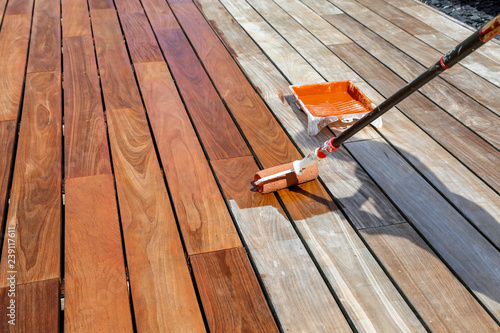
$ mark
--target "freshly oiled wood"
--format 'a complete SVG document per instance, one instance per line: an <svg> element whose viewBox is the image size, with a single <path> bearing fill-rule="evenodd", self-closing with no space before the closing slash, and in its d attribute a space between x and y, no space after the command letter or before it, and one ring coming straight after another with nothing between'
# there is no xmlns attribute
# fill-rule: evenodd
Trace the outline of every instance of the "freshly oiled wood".
<svg viewBox="0 0 500 333"><path fill-rule="evenodd" d="M498 320L500 316L500 276L497 269L500 265L500 253L484 238L442 196L407 164L401 157L391 150L385 142L380 140L371 140L346 143L348 149L408 218L456 273L469 287L493 314ZM399 170L396 172L387 172L389 165L391 170Z"/></svg>
<svg viewBox="0 0 500 333"><path fill-rule="evenodd" d="M119 23L114 9L99 9L97 10L91 10L91 16L98 64L106 110L126 108L142 108L142 103L124 42Z"/></svg>
<svg viewBox="0 0 500 333"><path fill-rule="evenodd" d="M278 332L278 329L244 249L241 247L232 249L195 255L190 257L191 262L210 330L214 332Z"/></svg>
<svg viewBox="0 0 500 333"><path fill-rule="evenodd" d="M62 32L63 38L82 36L92 36L89 17L88 5L86 0L62 0Z"/></svg>
<svg viewBox="0 0 500 333"><path fill-rule="evenodd" d="M3 225L4 211L5 206L6 208L6 200L8 188L7 188L9 180L11 173L10 171L14 152L13 148L17 130L17 121L4 121L0 123L0 142L2 143L0 146L0 170L2 170L0 173L0 225Z"/></svg>
<svg viewBox="0 0 500 333"><path fill-rule="evenodd" d="M132 332L131 311L127 289L127 284L121 238L113 179L113 175L98 175L65 180L65 292L64 325L65 331L73 332L90 331L105 331L118 330L122 332Z"/></svg>
<svg viewBox="0 0 500 333"><path fill-rule="evenodd" d="M500 118L474 100L461 92L441 78L436 78L419 89L424 95L443 108L450 114L486 140L498 148L500 147ZM329 21L336 26L344 33L350 37L358 44L401 77L408 83L427 69L354 20L343 14L332 17L328 17Z"/></svg>
<svg viewBox="0 0 500 333"><path fill-rule="evenodd" d="M457 121L446 114L434 104L417 92L398 104L398 109L406 115L463 163L496 190L500 190L500 174L493 171L500 162L500 155L498 151ZM404 85L404 81L396 76L369 54L356 45L338 45L332 46L332 50L346 61L359 74L370 84L384 95L388 97Z"/></svg>
<svg viewBox="0 0 500 333"><path fill-rule="evenodd" d="M249 77L256 86L261 87L260 92L268 104L305 155L319 146L331 137L331 133L325 130L313 137L304 134L307 123L307 118L302 111L298 110L289 97L283 97L289 94L288 83L251 41L242 29L232 24L232 19L227 12L214 13L215 0L202 0L200 3L207 18L215 21L215 15L219 15L217 21L218 29L224 32L224 42L236 51L237 59ZM350 212L351 219L357 228L371 227L401 222L401 217L395 210L384 209L392 205L365 173L355 167L356 163L344 149L340 149L331 157L319 164L321 177L333 193L341 193L336 198L346 207L354 207ZM374 101L378 103L384 99L366 85L357 84ZM366 134L363 130L353 140L375 137L373 130ZM244 17L244 12L237 12L237 7L232 7L235 17ZM304 83L313 83L322 81L307 81ZM242 49L252 51L240 53Z"/></svg>
<svg viewBox="0 0 500 333"><path fill-rule="evenodd" d="M71 178L102 174L111 174L111 166L103 112L92 37L84 37L64 38L64 86L65 90L64 97L65 123L65 178Z"/></svg>
<svg viewBox="0 0 500 333"><path fill-rule="evenodd" d="M24 14L29 15L31 16L33 5L33 0L20 0L18 1L9 1L6 8L5 13L5 17L12 15Z"/></svg>
<svg viewBox="0 0 500 333"><path fill-rule="evenodd" d="M306 61L268 24L259 15L246 1L225 1L224 6L238 22L233 24L240 24L251 36L254 41L257 42L264 52L274 60L274 61L291 81L300 83L315 82L321 82L322 78L316 71L312 69ZM223 40L232 36L224 36L232 31L226 29L224 32L217 28L223 18L219 16L225 11L221 4L218 0L217 2L210 2L210 5L202 6L201 9L204 13L210 12L210 21L212 26ZM237 53L251 53L257 57L260 55L260 50L251 44L245 43L240 43L241 48ZM248 48L244 47L248 44Z"/></svg>
<svg viewBox="0 0 500 333"><path fill-rule="evenodd" d="M250 180L258 168L252 157L242 157L215 161L212 164L226 196L230 203L234 216L254 260L258 271L263 281L281 325L284 331L323 332L340 331L350 332L349 326L307 252L279 204L274 194L261 195L254 190Z"/></svg>
<svg viewBox="0 0 500 333"><path fill-rule="evenodd" d="M130 285L134 303L134 314L138 330L144 331L201 332L205 331L203 321L190 276L168 195L160 169L143 109L122 109L108 111L109 135L119 203L130 281Z"/></svg>
<svg viewBox="0 0 500 333"><path fill-rule="evenodd" d="M241 246L238 235L200 144L174 85L166 64L162 62L137 64L136 69L141 89L155 136L160 156L164 162L163 166L171 193L187 251L189 255L231 248Z"/></svg>
<svg viewBox="0 0 500 333"><path fill-rule="evenodd" d="M405 223L398 225L377 228L363 229L361 233L376 253L384 253L379 258L405 294L433 332L500 332L500 327L496 323L457 279L453 275L427 245L409 225Z"/></svg>
<svg viewBox="0 0 500 333"><path fill-rule="evenodd" d="M198 133L211 160L242 156L247 156L251 154L239 132L198 59L181 29L173 29L156 31L161 46L183 99L197 129Z"/></svg>
<svg viewBox="0 0 500 333"><path fill-rule="evenodd" d="M357 31L351 23L353 19L346 18L345 15L332 17L324 16L328 21L340 29L339 24L344 23L342 31L351 36L356 35L360 38L369 39L364 45L369 45L370 49L379 48L378 53L388 53L389 63L397 65L404 60L391 49L397 47L427 68L433 65L442 55L455 47L459 43L440 33L423 34L414 36L406 32L395 25L372 12L361 10L367 8L357 4L353 9L345 8L345 1L337 4L348 11L347 12L361 23L365 25L392 44L391 46L382 46L366 34L360 35L361 31ZM498 87L461 65L457 63L452 70L444 72L441 76L450 83L498 114L500 114L500 96ZM480 66L484 71L493 66L476 52L468 56L464 61L476 67ZM423 68L409 76L404 76L406 80L410 80L422 72ZM449 73L463 73L463 74L450 77ZM437 50L421 42L423 41L434 46ZM318 13L323 7L313 7ZM405 64L406 68L411 69L416 67ZM372 6L370 1L366 1L366 5ZM389 21L391 16L385 16ZM385 10L379 11L383 15ZM343 19L338 23L336 19ZM385 8L381 5L376 7ZM367 28L361 30L367 31Z"/></svg>
<svg viewBox="0 0 500 333"><path fill-rule="evenodd" d="M55 332L60 331L59 326L59 279L52 279L42 281L24 284L20 284L15 287L15 297L9 297L10 289L6 288L0 289L0 304L2 304L0 311L0 315L2 319L0 322L0 331L5 333L16 332L22 333L25 332ZM6 315L11 311L6 307L10 305L11 300L15 300L15 319L12 325L8 322L12 319Z"/></svg>
<svg viewBox="0 0 500 333"><path fill-rule="evenodd" d="M278 165L301 158L276 121L269 113L266 107L227 51L213 32L208 24L203 18L194 4L189 3L171 4L174 12L208 72L220 94L228 106L239 125L245 132L248 140L261 161L267 167ZM281 146L277 149L269 150L268 142L274 142ZM266 133L265 137L261 133Z"/></svg>
<svg viewBox="0 0 500 333"><path fill-rule="evenodd" d="M31 21L31 14L25 14L23 15L7 15L4 17L0 32L0 92L0 121L11 120L17 120L23 84L24 79Z"/></svg>
<svg viewBox="0 0 500 333"><path fill-rule="evenodd" d="M390 117L384 117L384 127L379 130L382 135L422 174L473 223L495 244L500 247L500 211L497 206L500 198L496 193L442 147L436 143L413 123L399 112L391 112ZM408 138L408 133L411 133L411 139ZM415 146L415 142L420 143ZM421 147L426 147L422 151Z"/></svg>
<svg viewBox="0 0 500 333"><path fill-rule="evenodd" d="M163 61L163 57L157 43L146 16L143 12L130 12L123 8L121 2L117 2L118 10L121 22L127 42L128 49L134 64L144 62Z"/></svg>
<svg viewBox="0 0 500 333"><path fill-rule="evenodd" d="M35 6L34 12L30 50L27 73L38 72L61 71L61 19L60 0L37 0Z"/></svg>
<svg viewBox="0 0 500 333"><path fill-rule="evenodd" d="M59 72L45 72L27 74L23 108L11 194L10 203L6 226L16 228L17 237L16 248L16 255L17 283L20 284L60 277L61 172L61 77ZM6 277L7 273L7 242L5 242L0 267L0 287L5 287L7 283Z"/></svg>
<svg viewBox="0 0 500 333"><path fill-rule="evenodd" d="M152 26L155 31L164 29L168 29L172 28L177 29L179 26L175 18L166 1L162 0L143 0L142 4L150 22Z"/></svg>

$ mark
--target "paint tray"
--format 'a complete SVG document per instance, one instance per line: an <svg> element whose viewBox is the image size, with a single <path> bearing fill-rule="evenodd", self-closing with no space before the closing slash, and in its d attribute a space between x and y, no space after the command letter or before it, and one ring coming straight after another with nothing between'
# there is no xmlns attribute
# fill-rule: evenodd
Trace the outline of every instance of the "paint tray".
<svg viewBox="0 0 500 333"><path fill-rule="evenodd" d="M330 82L306 85L298 85L290 86L297 106L305 112L308 117L308 134L312 136L318 134L321 129L330 124L339 128L344 128L349 126L376 107L367 96L355 85L350 81L338 81L336 82ZM382 127L382 120L379 118L371 123L377 127Z"/></svg>

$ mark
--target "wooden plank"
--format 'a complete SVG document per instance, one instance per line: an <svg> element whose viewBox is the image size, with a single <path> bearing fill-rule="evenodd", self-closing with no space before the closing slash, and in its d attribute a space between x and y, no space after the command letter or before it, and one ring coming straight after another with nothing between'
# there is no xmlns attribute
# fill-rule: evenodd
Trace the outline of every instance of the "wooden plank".
<svg viewBox="0 0 500 333"><path fill-rule="evenodd" d="M61 71L61 19L60 0L38 0L35 5L34 13L28 65L26 73L56 71Z"/></svg>
<svg viewBox="0 0 500 333"><path fill-rule="evenodd" d="M162 0L147 0L142 2L144 9L152 26L155 31L160 30L173 28L175 29L179 27L177 22L166 1Z"/></svg>
<svg viewBox="0 0 500 333"><path fill-rule="evenodd" d="M205 329L188 268L169 198L160 169L144 112L140 109L135 110L123 109L108 112L108 128L116 182L130 281L131 292L133 296L135 317L137 329L143 331L156 331L163 330L177 332L193 331L202 333ZM143 281L150 281L146 285Z"/></svg>
<svg viewBox="0 0 500 333"><path fill-rule="evenodd" d="M132 330L132 320L127 287L127 283L114 185L113 175L97 175L88 177L82 177L65 180L65 297L64 321L65 331L92 331L117 329L124 332Z"/></svg>
<svg viewBox="0 0 500 333"><path fill-rule="evenodd" d="M0 289L0 302L2 306L0 309L0 315L2 319L0 322L0 330L5 333L24 332L55 332L60 331L59 326L59 278L31 283L16 285L14 289L15 296L11 294L12 290L9 288L4 288ZM10 311L8 308L13 300L15 307L15 317L9 317Z"/></svg>
<svg viewBox="0 0 500 333"><path fill-rule="evenodd" d="M64 97L65 123L65 175L66 179L101 174L111 174L111 165L99 85L93 42L91 36L64 38L64 72L65 76L64 85L65 90Z"/></svg>
<svg viewBox="0 0 500 333"><path fill-rule="evenodd" d="M62 0L62 32L63 38L82 36L92 36L92 31L91 31L87 0Z"/></svg>
<svg viewBox="0 0 500 333"><path fill-rule="evenodd" d="M0 91L3 91L0 95L0 121L11 120L17 120L24 80L31 21L31 14L23 15L5 15L0 32Z"/></svg>
<svg viewBox="0 0 500 333"><path fill-rule="evenodd" d="M263 164L268 167L282 164L301 157L281 129L276 121L269 113L265 105L262 101L210 27L193 4L187 3L181 3L170 5L213 81L217 89L231 111L239 125L246 133L246 137ZM279 149L271 150L268 145L270 141L283 144ZM266 133L266 137L261 134Z"/></svg>
<svg viewBox="0 0 500 333"><path fill-rule="evenodd" d="M135 79L128 56L115 9L102 9L97 10L91 10L92 24L94 35L98 64L106 110L126 108L142 108L142 103Z"/></svg>
<svg viewBox="0 0 500 333"><path fill-rule="evenodd" d="M474 100L458 90L441 78L436 78L419 89L423 94L465 125L493 145L498 148L500 147L500 118ZM359 45L398 75L403 78L406 84L425 71L425 67L420 65L415 61L354 20L343 14L327 19L336 26L344 33L350 37ZM500 114L500 108L496 107L497 110ZM476 90L482 90L479 86Z"/></svg>
<svg viewBox="0 0 500 333"><path fill-rule="evenodd" d="M210 159L213 160L241 156L247 156L251 154L229 114L197 57L181 29L156 30L160 44L187 108Z"/></svg>
<svg viewBox="0 0 500 333"><path fill-rule="evenodd" d="M22 117L12 186L10 203L6 226L15 228L18 238L15 249L17 257L17 283L19 284L56 278L60 277L61 171L61 139L61 76L59 72L28 73L26 84ZM7 261L7 242L5 242L0 267L0 287L6 287Z"/></svg>
<svg viewBox="0 0 500 333"><path fill-rule="evenodd" d="M391 275L398 281L398 285L416 308L430 329L434 332L455 332L459 331L468 332L476 331L481 332L500 332L500 327L479 304L462 284L457 280L436 255L409 225L405 223L399 225L377 228L363 229L361 233L375 252L385 254L379 257Z"/></svg>
<svg viewBox="0 0 500 333"><path fill-rule="evenodd" d="M9 1L6 8L5 13L5 19L7 16L14 15L18 15L22 14L29 15L32 13L33 4L33 0L19 0L17 1Z"/></svg>
<svg viewBox="0 0 500 333"><path fill-rule="evenodd" d="M7 0L0 0L0 17L3 19L6 8Z"/></svg>
<svg viewBox="0 0 500 333"><path fill-rule="evenodd" d="M88 1L90 10L93 11L103 9L113 9L115 8L113 0L90 0Z"/></svg>
<svg viewBox="0 0 500 333"><path fill-rule="evenodd" d="M324 332L331 331L351 331L339 308L299 238L273 194L263 195L252 191L252 185L248 180L259 169L252 157L242 157L215 161L211 162L226 196L230 203L234 215L268 293L281 325L284 331Z"/></svg>
<svg viewBox="0 0 500 333"><path fill-rule="evenodd" d="M195 255L190 257L191 262L210 330L216 332L278 332L278 329L249 261L244 249L239 248Z"/></svg>
<svg viewBox="0 0 500 333"><path fill-rule="evenodd" d="M350 151L361 164L409 219L456 273L488 308L496 318L500 319L500 291L497 287L500 283L500 276L496 270L500 265L500 253L472 227L470 223L458 212L399 156L390 149L386 143L381 140L377 139L368 141L359 141L346 144ZM386 172L390 169L398 172Z"/></svg>
<svg viewBox="0 0 500 333"><path fill-rule="evenodd" d="M144 99L157 141L158 149L163 161L168 161L164 166L164 170L175 207L178 220L181 227L186 248L189 255L231 248L241 246L238 235L208 163L174 84L165 62L137 64L136 70Z"/></svg>
<svg viewBox="0 0 500 333"><path fill-rule="evenodd" d="M458 159L492 187L498 191L500 190L500 174L493 171L500 160L498 151L460 123L446 114L434 104L418 94L413 94L398 105L399 109ZM352 45L332 46L332 50L346 61L359 74L370 84L384 95L389 96L404 85L404 81L397 77L368 53L357 46ZM444 132L442 128L448 129Z"/></svg>
<svg viewBox="0 0 500 333"><path fill-rule="evenodd" d="M14 151L14 141L16 137L17 129L17 121L4 121L0 123L0 141L2 144L0 147L0 170L3 170L0 174L0 225L3 225L5 211L4 210L7 206L6 198L7 198L8 185L11 174L11 169Z"/></svg>

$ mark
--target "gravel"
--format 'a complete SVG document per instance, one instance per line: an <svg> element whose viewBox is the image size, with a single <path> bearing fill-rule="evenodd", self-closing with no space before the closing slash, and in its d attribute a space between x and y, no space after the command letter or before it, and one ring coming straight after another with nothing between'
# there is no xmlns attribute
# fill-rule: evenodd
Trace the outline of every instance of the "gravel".
<svg viewBox="0 0 500 333"><path fill-rule="evenodd" d="M419 0L422 2L427 4L452 17L477 29L481 27L500 13L500 0L480 0L482 1L474 0ZM500 40L500 35L495 38Z"/></svg>

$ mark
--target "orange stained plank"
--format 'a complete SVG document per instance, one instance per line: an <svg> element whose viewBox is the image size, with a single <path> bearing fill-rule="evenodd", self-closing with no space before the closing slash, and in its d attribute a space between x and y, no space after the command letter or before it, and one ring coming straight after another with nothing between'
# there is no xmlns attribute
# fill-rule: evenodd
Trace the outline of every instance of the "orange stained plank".
<svg viewBox="0 0 500 333"><path fill-rule="evenodd" d="M134 304L134 314L138 331L204 332L205 328L180 239L175 219L159 165L143 109L121 109L108 112L108 121L109 135L117 188L119 205L130 279L131 292Z"/></svg>
<svg viewBox="0 0 500 333"><path fill-rule="evenodd" d="M18 276L18 284L60 277L61 186L61 77L59 72L28 73L26 83L23 111L14 172L9 210L7 218L7 227L14 227L16 231L16 268ZM5 241L0 268L0 287L6 287L7 259L6 243Z"/></svg>
<svg viewBox="0 0 500 333"><path fill-rule="evenodd" d="M103 9L101 10L91 10L91 16L98 64L106 110L126 108L142 108L142 103L133 73L116 13L114 9Z"/></svg>
<svg viewBox="0 0 500 333"><path fill-rule="evenodd" d="M270 311L244 249L240 248L196 255L190 258L210 330L216 332L278 332L278 329Z"/></svg>
<svg viewBox="0 0 500 333"><path fill-rule="evenodd" d="M111 174L111 166L103 112L92 37L73 37L64 39L64 53L63 64L65 77L64 83L65 137L65 178L71 178L101 174Z"/></svg>
<svg viewBox="0 0 500 333"><path fill-rule="evenodd" d="M132 319L127 288L127 284L113 178L112 174L66 179L65 188L65 298L64 321L65 331L74 332L110 331L115 330L122 332L132 331Z"/></svg>
<svg viewBox="0 0 500 333"><path fill-rule="evenodd" d="M62 0L62 32L63 38L81 36L92 36L88 9L88 5L86 0Z"/></svg>
<svg viewBox="0 0 500 333"><path fill-rule="evenodd" d="M0 121L9 120L17 120L18 114L24 78L31 22L31 14L25 14L23 15L5 15L0 32Z"/></svg>
<svg viewBox="0 0 500 333"><path fill-rule="evenodd" d="M61 71L61 28L60 5L60 0L37 0L35 4L29 58L27 70L28 73L34 72Z"/></svg>
<svg viewBox="0 0 500 333"><path fill-rule="evenodd" d="M228 52L193 3L175 3L171 5L173 11L194 47L219 92L231 111L237 122L245 133L247 139L262 163L266 167L278 165L302 158L275 119L269 112L266 106L234 61ZM269 149L269 142L279 145L276 149Z"/></svg>
<svg viewBox="0 0 500 333"><path fill-rule="evenodd" d="M4 13L6 9L7 0L0 0L0 17L3 18Z"/></svg>
<svg viewBox="0 0 500 333"><path fill-rule="evenodd" d="M0 146L0 170L2 170L0 173L0 225L3 225L4 209L6 206L7 188L10 175L10 170L12 162L14 141L16 136L17 125L17 121L5 121L0 123L0 142L2 143Z"/></svg>
<svg viewBox="0 0 500 333"><path fill-rule="evenodd" d="M231 118L197 57L181 29L157 30L157 34L161 46L188 110L211 160L242 156L247 156L251 154L236 126Z"/></svg>
<svg viewBox="0 0 500 333"><path fill-rule="evenodd" d="M165 172L180 225L188 254L192 254L213 251L241 246L241 242L202 149L174 85L166 64L162 62L136 64L136 70L142 93L148 112Z"/></svg>
<svg viewBox="0 0 500 333"><path fill-rule="evenodd" d="M59 279L56 278L48 280L18 285L15 288L15 297L9 297L12 296L10 288L4 288L0 289L0 318L0 332L8 333L21 332L55 332L59 331ZM10 311L7 307L10 306L12 300L15 300L15 319L9 317Z"/></svg>
<svg viewBox="0 0 500 333"><path fill-rule="evenodd" d="M5 13L6 16L9 15L25 14L31 16L33 4L33 0L19 0L15 1L8 1L7 7Z"/></svg>

